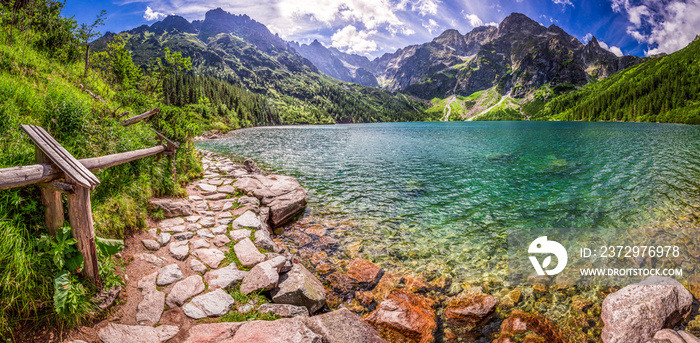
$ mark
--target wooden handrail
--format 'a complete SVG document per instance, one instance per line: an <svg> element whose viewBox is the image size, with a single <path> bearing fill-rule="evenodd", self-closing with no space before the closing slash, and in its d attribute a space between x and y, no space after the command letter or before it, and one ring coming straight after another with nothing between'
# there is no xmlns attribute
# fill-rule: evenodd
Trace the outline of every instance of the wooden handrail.
<svg viewBox="0 0 700 343"><path fill-rule="evenodd" d="M155 108L151 110L144 113L127 119L121 122L122 127L123 126L127 126L140 122L140 121L160 112L160 108Z"/></svg>
<svg viewBox="0 0 700 343"><path fill-rule="evenodd" d="M53 164L43 163L38 164L0 169L0 190L18 187L43 182L47 182L55 179L63 175L63 172ZM81 164L91 171L102 169L150 156L166 151L165 145L159 145L154 147L99 157L89 158L78 160Z"/></svg>

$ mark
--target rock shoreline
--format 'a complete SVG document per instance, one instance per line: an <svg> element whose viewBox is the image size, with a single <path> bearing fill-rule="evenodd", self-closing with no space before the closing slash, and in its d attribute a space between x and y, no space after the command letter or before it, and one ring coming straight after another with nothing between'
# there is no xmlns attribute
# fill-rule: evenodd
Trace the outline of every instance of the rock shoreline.
<svg viewBox="0 0 700 343"><path fill-rule="evenodd" d="M278 175L264 175L253 163L237 164L217 154L203 151L204 177L187 187L189 199L153 199L151 206L160 210L165 218L132 242L127 258L133 257L126 276L127 300L116 316L96 325L94 342L328 342L393 342L420 343L443 342L583 342L592 339L580 340L543 315L520 309L535 294L557 293L564 297L568 288L536 286L529 291L518 288L495 290L489 284L453 286L449 277L427 279L383 268L340 246L343 228L307 217L290 222L306 205L306 192L294 178ZM580 310L596 316L606 325L597 335L606 343L631 342L700 343L696 337L676 327L691 314L693 297L684 286L670 280L654 281L669 284L665 286L631 285L614 292L598 293L608 296L596 313L595 303L574 297ZM264 314L279 319L230 322L218 320L232 313L259 318ZM262 304L256 294L265 298Z"/></svg>

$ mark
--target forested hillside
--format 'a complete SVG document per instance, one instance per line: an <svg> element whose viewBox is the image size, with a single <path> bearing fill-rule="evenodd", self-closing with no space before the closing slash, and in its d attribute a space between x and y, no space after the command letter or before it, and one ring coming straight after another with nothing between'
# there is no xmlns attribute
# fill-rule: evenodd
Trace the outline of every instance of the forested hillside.
<svg viewBox="0 0 700 343"><path fill-rule="evenodd" d="M651 59L643 63L617 73L600 81L589 84L579 90L556 97L547 103L542 110L536 113L531 119L548 120L624 121L664 122L700 124L700 39L697 39L685 48L669 55Z"/></svg>

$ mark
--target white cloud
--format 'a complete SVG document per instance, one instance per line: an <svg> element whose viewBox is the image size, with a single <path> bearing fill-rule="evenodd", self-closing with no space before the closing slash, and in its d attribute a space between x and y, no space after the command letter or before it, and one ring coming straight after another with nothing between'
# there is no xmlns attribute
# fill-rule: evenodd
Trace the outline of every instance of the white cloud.
<svg viewBox="0 0 700 343"><path fill-rule="evenodd" d="M592 33L587 33L583 38L582 40L584 44L587 44L593 37Z"/></svg>
<svg viewBox="0 0 700 343"><path fill-rule="evenodd" d="M481 26L483 26L483 21L475 14L465 14L465 18L468 20L469 20L471 26L475 28Z"/></svg>
<svg viewBox="0 0 700 343"><path fill-rule="evenodd" d="M376 31L358 31L356 27L352 25L348 25L334 33L331 38L332 42L331 46L349 53L368 53L377 50L377 43L369 38L370 35L376 34Z"/></svg>
<svg viewBox="0 0 700 343"><path fill-rule="evenodd" d="M431 19L429 19L429 20L426 24L425 22L421 25L431 34L433 34L433 31L437 31L440 27L440 26L435 20Z"/></svg>
<svg viewBox="0 0 700 343"><path fill-rule="evenodd" d="M483 24L486 26L498 27L499 25L498 23L494 22L490 22Z"/></svg>
<svg viewBox="0 0 700 343"><path fill-rule="evenodd" d="M153 21L158 20L167 16L166 14L159 12L153 11L150 6L149 8L147 5L147 8L144 14L143 18L149 21Z"/></svg>
<svg viewBox="0 0 700 343"><path fill-rule="evenodd" d="M604 42L599 40L598 42L601 47L611 52L617 56L619 57L623 56L623 54L620 48L615 46L609 46Z"/></svg>
<svg viewBox="0 0 700 343"><path fill-rule="evenodd" d="M556 4L560 4L565 6L569 5L573 7L574 7L573 3L569 0L551 0Z"/></svg>
<svg viewBox="0 0 700 343"><path fill-rule="evenodd" d="M434 15L438 13L438 7L441 1L437 0L402 0L395 5L396 9L404 11L408 10L416 12L422 16L425 16L429 14Z"/></svg>
<svg viewBox="0 0 700 343"><path fill-rule="evenodd" d="M303 0L288 0L277 3L277 9L283 17L291 17L308 15L317 21L330 25L339 21L348 22L360 22L368 29L374 29L383 24L389 25L402 26L403 24L393 11L390 3L386 0L317 0L313 1Z"/></svg>
<svg viewBox="0 0 700 343"><path fill-rule="evenodd" d="M669 1L649 0L610 0L613 11L626 14L631 24L626 30L629 35L639 42L649 44L650 49L645 52L647 56L662 53L672 53L681 49L691 42L700 31L700 0L673 0Z"/></svg>

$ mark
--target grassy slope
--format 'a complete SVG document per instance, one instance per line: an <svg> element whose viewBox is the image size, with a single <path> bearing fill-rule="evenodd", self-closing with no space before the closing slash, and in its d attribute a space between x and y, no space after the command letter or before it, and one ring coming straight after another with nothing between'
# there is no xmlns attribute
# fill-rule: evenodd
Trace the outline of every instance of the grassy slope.
<svg viewBox="0 0 700 343"><path fill-rule="evenodd" d="M550 120L640 121L700 124L700 50L700 40L696 40L687 47L670 55L653 59L622 71L595 83L591 83L579 90L552 99L533 119Z"/></svg>
<svg viewBox="0 0 700 343"><path fill-rule="evenodd" d="M150 127L156 127L170 137L181 142L194 133L175 126L180 120L172 120L181 115L177 109L167 108L156 118L125 128L118 124L122 118L115 118L113 111L119 107L119 113L128 109L132 113L140 113L157 105L156 101L138 92L118 92L104 82L93 71L84 79L82 63L61 63L32 48L34 35L28 31L22 34L16 34L12 45L6 44L7 37L0 33L0 129L0 168L34 164L34 149L32 144L19 128L19 124L35 124L43 127L77 158L91 157L155 146L156 141ZM36 239L46 232L43 226L43 210L36 185L0 191L0 304L0 337L6 334L23 321L48 321L60 324L75 324L88 314L79 308L63 317L52 314L53 278L57 272L52 262L37 251ZM105 237L121 237L126 230L145 227L147 202L151 195L177 194L180 188L172 181L168 160L151 157L96 172L97 176L102 182L91 195L96 234ZM177 155L178 176L182 182L202 170L195 155L193 146L189 143L183 145ZM88 89L106 99L106 103L98 102L81 89ZM84 294L77 300L78 306L87 304L89 294Z"/></svg>

